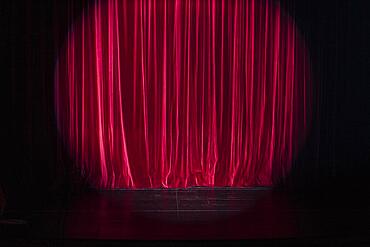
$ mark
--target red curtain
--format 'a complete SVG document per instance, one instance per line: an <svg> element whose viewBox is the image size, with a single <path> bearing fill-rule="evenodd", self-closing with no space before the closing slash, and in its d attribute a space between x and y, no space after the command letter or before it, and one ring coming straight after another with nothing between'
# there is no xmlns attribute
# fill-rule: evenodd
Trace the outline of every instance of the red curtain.
<svg viewBox="0 0 370 247"><path fill-rule="evenodd" d="M87 6L80 19L71 26L65 45L60 51L55 73L55 98L58 129L76 162L77 167L93 186L100 188L136 188L206 186L269 186L287 175L307 132L310 114L311 91L309 62L305 45L292 20L275 1L241 0L198 0L120 1L99 1Z"/></svg>

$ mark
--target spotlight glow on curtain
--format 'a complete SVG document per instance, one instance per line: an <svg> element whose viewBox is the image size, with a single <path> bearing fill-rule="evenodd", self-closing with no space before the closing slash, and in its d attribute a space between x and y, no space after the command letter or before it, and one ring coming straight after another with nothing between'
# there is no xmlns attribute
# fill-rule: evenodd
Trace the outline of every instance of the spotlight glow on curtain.
<svg viewBox="0 0 370 247"><path fill-rule="evenodd" d="M58 128L83 175L87 177L93 186L100 188L134 188L206 186L269 186L288 174L293 160L305 138L311 110L310 70L305 46L289 16L273 1L180 0L138 1L117 0L98 2L87 7L79 21L72 25L64 47L60 53L55 74L55 97Z"/></svg>

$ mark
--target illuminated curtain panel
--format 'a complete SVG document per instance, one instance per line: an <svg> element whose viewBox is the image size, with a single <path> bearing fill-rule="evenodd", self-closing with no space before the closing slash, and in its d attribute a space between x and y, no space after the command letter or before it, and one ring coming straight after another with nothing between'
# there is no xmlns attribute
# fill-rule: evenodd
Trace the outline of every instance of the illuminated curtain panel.
<svg viewBox="0 0 370 247"><path fill-rule="evenodd" d="M55 73L55 105L59 132L75 161L76 167L95 188L170 188L194 186L270 186L287 175L294 159L306 136L311 112L311 92L309 60L305 45L292 20L275 1L222 1L165 0L155 1L101 1L88 5L80 19L71 26L65 45L60 51Z"/></svg>

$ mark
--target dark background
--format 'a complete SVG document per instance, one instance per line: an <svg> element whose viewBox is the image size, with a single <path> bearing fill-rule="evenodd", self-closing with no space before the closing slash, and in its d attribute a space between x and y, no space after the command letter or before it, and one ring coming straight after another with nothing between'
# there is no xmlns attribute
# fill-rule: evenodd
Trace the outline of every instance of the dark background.
<svg viewBox="0 0 370 247"><path fill-rule="evenodd" d="M333 1L315 0L283 1L282 5L294 18L309 47L314 77L315 95L313 126L306 144L295 163L291 176L278 188L317 193L324 191L334 191L339 192L350 189L354 193L361 191L370 186L370 53L370 28L369 1L359 1L341 0ZM0 163L0 183L5 191L9 207L27 204L68 193L80 193L86 186L71 169L72 164L57 134L54 112L53 85L54 69L58 48L62 45L71 22L78 17L87 1L30 1L1 1L1 44L3 67L1 76L2 108L1 112L2 122L5 126L1 129L4 154Z"/></svg>

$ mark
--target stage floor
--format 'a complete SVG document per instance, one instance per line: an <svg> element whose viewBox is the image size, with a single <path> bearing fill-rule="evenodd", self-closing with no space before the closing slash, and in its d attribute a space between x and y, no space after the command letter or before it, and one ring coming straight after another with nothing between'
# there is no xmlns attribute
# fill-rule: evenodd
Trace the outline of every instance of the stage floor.
<svg viewBox="0 0 370 247"><path fill-rule="evenodd" d="M317 196L313 199L304 193L292 194L274 191L268 188L239 189L223 188L191 188L181 189L91 191L78 195L63 197L43 206L26 211L18 209L7 210L5 218L24 219L27 223L21 232L25 235L16 238L55 240L112 240L206 240L236 240L240 239L256 241L262 239L294 241L300 240L311 241L327 239L332 240L339 239L353 243L354 239L368 246L370 233L370 204L364 200L359 203L354 196L344 195L341 200L337 197Z"/></svg>

